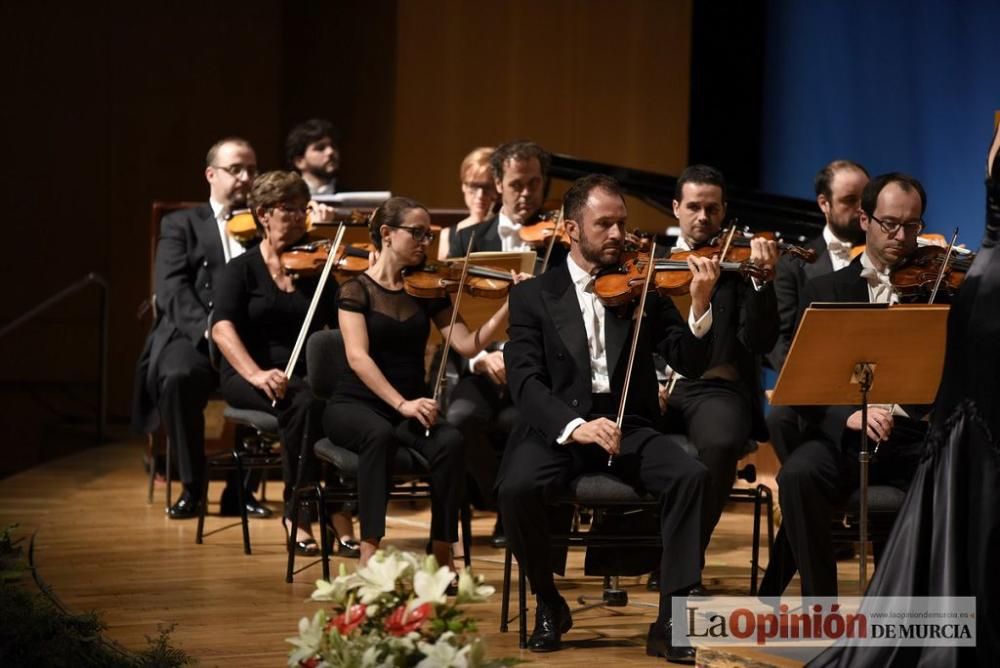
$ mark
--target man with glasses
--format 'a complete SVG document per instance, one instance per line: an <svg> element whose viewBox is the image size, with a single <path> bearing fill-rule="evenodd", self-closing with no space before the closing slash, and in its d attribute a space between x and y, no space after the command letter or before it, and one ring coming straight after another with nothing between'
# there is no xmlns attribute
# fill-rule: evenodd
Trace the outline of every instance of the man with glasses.
<svg viewBox="0 0 1000 668"><path fill-rule="evenodd" d="M230 212L247 207L247 196L257 171L255 151L245 139L229 136L215 143L207 152L205 174L210 190L209 203L169 214L162 219L155 261L155 292L156 318L137 366L133 424L139 431L152 432L162 423L175 453L184 489L180 499L167 511L172 520L197 516L205 472L204 412L210 393L218 386L218 375L209 361L207 335L209 315L214 306L214 291L226 263L244 252L245 248L226 233L226 225ZM227 484L222 500L222 511L227 514L239 514L236 489ZM254 516L267 516L271 513L248 495L247 510Z"/></svg>
<svg viewBox="0 0 1000 668"><path fill-rule="evenodd" d="M806 430L806 440L787 457L777 478L784 521L761 588L761 595L780 595L797 569L800 573L802 596L837 596L837 572L830 528L835 509L858 487L858 457L862 413L859 406L799 407ZM919 181L903 173L891 173L878 176L864 187L861 199L860 227L865 233L866 249L845 268L809 281L804 288L798 319L812 302L895 303L899 300L889 280L890 270L910 256L917 249L917 237L924 227L923 216L926 206L926 193ZM872 442L880 444L870 470L870 483L906 488L910 484L925 431L925 423L917 421L929 408L924 406L869 405L866 429Z"/></svg>

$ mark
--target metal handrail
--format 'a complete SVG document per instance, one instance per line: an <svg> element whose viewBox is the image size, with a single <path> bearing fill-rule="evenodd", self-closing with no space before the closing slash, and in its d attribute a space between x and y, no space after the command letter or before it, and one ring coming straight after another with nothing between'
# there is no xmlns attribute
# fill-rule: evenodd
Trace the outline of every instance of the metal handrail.
<svg viewBox="0 0 1000 668"><path fill-rule="evenodd" d="M98 445L103 442L106 425L107 399L107 358L109 315L109 282L99 274L91 272L82 279L63 289L12 321L0 328L0 338L33 319L46 310L92 284L98 286L100 295L99 312L100 320L98 354L98 381L99 389L96 422L96 437Z"/></svg>

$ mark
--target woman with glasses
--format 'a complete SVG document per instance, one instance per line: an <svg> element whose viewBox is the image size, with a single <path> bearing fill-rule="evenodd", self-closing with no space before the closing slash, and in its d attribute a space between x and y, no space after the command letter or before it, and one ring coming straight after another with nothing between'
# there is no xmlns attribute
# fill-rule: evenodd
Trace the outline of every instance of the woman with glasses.
<svg viewBox="0 0 1000 668"><path fill-rule="evenodd" d="M438 420L440 405L428 396L424 359L431 321L447 338L453 308L449 298L417 299L404 292L403 269L422 264L433 236L428 210L414 200L395 196L376 209L371 220L371 236L379 257L366 272L342 284L338 297L339 318L349 369L340 380L322 419L326 434L336 444L360 454L358 483L362 565L375 553L385 533L385 517L395 451L401 446L417 450L429 464L432 490L432 549L440 564L452 565L451 544L457 540L459 507L463 497L464 445L458 430ZM480 351L499 332L507 314L506 300L497 312L475 332L470 331L459 316L451 334L451 347L468 358Z"/></svg>
<svg viewBox="0 0 1000 668"><path fill-rule="evenodd" d="M318 283L318 278L300 278L294 281L282 271L279 254L305 236L306 207L310 199L308 187L296 172L273 171L258 176L249 194L249 204L262 237L259 245L233 260L227 265L216 297L211 335L224 357L221 370L221 390L226 401L234 407L268 412L278 417L282 451L286 530L290 520L288 508L301 449L310 447L321 435L322 403L314 400L305 380L305 357L301 356L291 376L286 376L285 369ZM336 284L332 279L325 288L310 327L311 332L327 326L336 327ZM318 554L318 545L311 535L308 517L302 517L293 543L298 553L307 555ZM314 458L306 457L303 481L315 480L316 469Z"/></svg>
<svg viewBox="0 0 1000 668"><path fill-rule="evenodd" d="M493 172L489 162L494 151L494 147L479 147L470 152L463 160L460 167L460 181L465 204L470 214L451 228L442 228L439 240L437 260L443 260L449 256L449 246L451 233L482 222L490 216L498 198Z"/></svg>

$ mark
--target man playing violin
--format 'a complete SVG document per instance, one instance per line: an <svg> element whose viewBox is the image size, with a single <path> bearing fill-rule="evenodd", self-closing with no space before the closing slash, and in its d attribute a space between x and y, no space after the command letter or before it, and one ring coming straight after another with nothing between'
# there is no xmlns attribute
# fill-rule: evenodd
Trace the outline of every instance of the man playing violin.
<svg viewBox="0 0 1000 668"><path fill-rule="evenodd" d="M803 596L836 596L837 576L830 526L836 506L858 487L857 453L860 446L861 411L859 406L798 407L804 425L806 440L788 455L777 478L784 521L760 593L779 596L798 568ZM926 205L925 191L917 179L898 172L878 176L866 185L862 194L860 224L866 235L865 251L841 270L810 280L805 286L797 321L812 302L896 303L898 299L890 283L889 271L917 250L917 237L924 226L922 218ZM867 430L870 439L881 444L870 469L871 483L907 488L916 464L916 453L926 431L925 424L914 419L926 413L927 407L869 406Z"/></svg>
<svg viewBox="0 0 1000 668"><path fill-rule="evenodd" d="M779 261L774 282L780 320L779 339L766 359L773 369L780 372L794 335L800 299L805 284L808 280L841 269L851 262L851 247L864 242L864 232L860 226L860 204L863 188L869 181L869 174L862 165L848 160L834 160L818 172L814 180L817 204L827 221L822 233L805 246L817 252L816 262L808 263L791 255L783 256ZM791 407L775 406L767 413L767 422L772 444L780 461L785 461L789 452L803 440L796 413Z"/></svg>
<svg viewBox="0 0 1000 668"><path fill-rule="evenodd" d="M502 447L518 417L506 389L506 373L501 344L493 344L463 367L460 379L451 392L447 420L462 432L467 444L469 471L486 506L492 506L492 489L498 465L496 450ZM536 143L525 141L507 142L495 150L489 159L496 189L501 199L501 209L497 214L476 225L455 230L448 249L452 258L465 255L471 237L473 252L485 251L500 252L532 250L533 246L521 238L521 230L538 222L547 188L550 155ZM558 244L553 249L548 266L556 266L562 263L566 255L566 249ZM498 520L494 533L494 543L502 545L502 526ZM536 264L536 274L540 269L544 252L540 252Z"/></svg>
<svg viewBox="0 0 1000 668"><path fill-rule="evenodd" d="M686 434L710 472L705 496L707 524L711 533L720 518L736 475L736 463L745 449L749 439L766 440L768 431L764 420L759 358L773 347L778 334L778 313L773 285L754 279L748 281L736 274L723 274L712 296L710 310L713 335L712 356L706 371L698 374L682 373L669 398L663 424L666 431ZM722 173L710 166L695 165L686 168L677 181L673 209L681 228L676 250L694 250L717 241L726 212L726 187ZM750 261L765 272L774 269L778 256L776 242L757 237L751 239Z"/></svg>
<svg viewBox="0 0 1000 668"><path fill-rule="evenodd" d="M204 425L203 413L210 394L218 384L218 376L208 359L208 316L215 305L215 289L228 262L244 252L244 248L226 233L228 214L235 209L244 208L257 168L255 153L249 142L236 136L217 141L207 152L205 176L210 188L209 203L175 212L163 217L155 260L155 291L156 319L138 363L133 421L135 428L147 432L155 431L161 420L176 455L184 490L180 498L167 512L172 519L190 518L197 515L205 472ZM223 495L223 512L238 514L236 490L228 486ZM255 516L269 516L270 512L248 496L248 511Z"/></svg>
<svg viewBox="0 0 1000 668"><path fill-rule="evenodd" d="M295 126L288 134L285 144L285 153L289 168L296 170L307 184L311 196L331 194L344 190L343 185L338 183L338 173L341 163L339 134L333 124L324 119L310 119ZM310 209L310 215L313 222L332 222L334 218L334 208L327 205L313 202Z"/></svg>
<svg viewBox="0 0 1000 668"><path fill-rule="evenodd" d="M616 316L595 297L593 272L620 263L627 213L622 191L615 179L597 174L577 180L565 195L564 210L571 246L567 263L511 290L509 340L504 350L510 391L523 420L510 439L498 480L499 505L509 543L536 594L536 622L527 647L534 652L559 650L562 636L572 625L569 608L555 586L550 536L557 514L546 506L551 495L584 472L608 471L660 499L663 551L661 565L662 590L657 620L649 629L647 653L693 663L694 649L670 646L670 596L686 595L700 580L702 550L707 539L703 527L703 500L708 474L705 466L686 453L678 442L652 428L658 410L652 353L655 348L682 372L697 378L706 370L710 351L710 298L719 275L718 260L693 256L688 263L694 275L691 285L692 309L687 323L670 300L649 294L645 316ZM638 320L642 324L622 429L615 419L625 378L632 328Z"/></svg>

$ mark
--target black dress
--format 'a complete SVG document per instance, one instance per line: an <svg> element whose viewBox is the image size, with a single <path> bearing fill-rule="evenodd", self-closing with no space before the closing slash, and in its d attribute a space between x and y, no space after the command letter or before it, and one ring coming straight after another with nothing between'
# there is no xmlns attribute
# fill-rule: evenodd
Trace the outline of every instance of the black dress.
<svg viewBox="0 0 1000 668"><path fill-rule="evenodd" d="M262 369L285 369L318 282L317 278L299 278L292 293L281 291L273 280L258 247L232 260L226 267L216 297L213 322L230 321L254 362ZM244 378L223 358L221 369L221 391L227 402L234 407L268 412L278 417L282 447L284 498L288 502L294 484L299 454L303 447L308 452L321 434L322 403L315 400L305 380L305 355L301 354L288 384L285 397L273 407L265 394ZM325 288L311 324L310 333L326 327L336 327L336 282L331 278ZM303 481L315 480L317 468L313 457L307 457Z"/></svg>
<svg viewBox="0 0 1000 668"><path fill-rule="evenodd" d="M924 454L883 555L883 566L876 571L867 596L976 596L977 647L920 647L830 648L809 665L824 666L1000 666L1000 454L997 440L1000 435L1000 247L1000 154L993 162L994 183L987 182L987 226L982 246L952 306L949 317L945 369Z"/></svg>
<svg viewBox="0 0 1000 668"><path fill-rule="evenodd" d="M456 542L459 510L464 491L464 442L457 429L439 420L427 438L424 427L416 420L405 418L371 391L353 371L348 369L340 379L323 416L323 428L331 442L359 453L358 491L361 538L378 541L385 535L385 517L395 451L401 446L416 450L429 465L432 491L432 540ZM391 385L406 399L430 396L425 379L424 355L432 318L452 303L447 299L415 299L401 290L387 290L365 273L344 283L338 295L339 309L364 315L368 338L368 353Z"/></svg>

